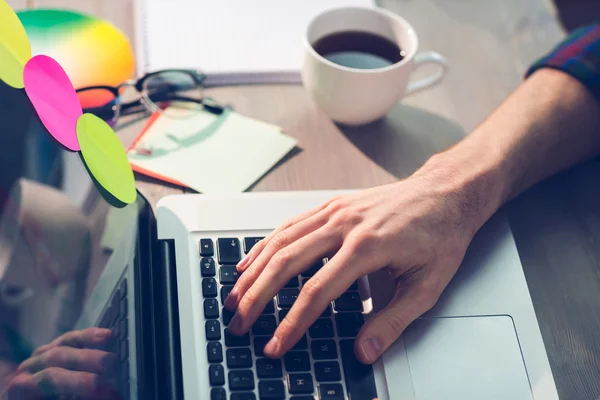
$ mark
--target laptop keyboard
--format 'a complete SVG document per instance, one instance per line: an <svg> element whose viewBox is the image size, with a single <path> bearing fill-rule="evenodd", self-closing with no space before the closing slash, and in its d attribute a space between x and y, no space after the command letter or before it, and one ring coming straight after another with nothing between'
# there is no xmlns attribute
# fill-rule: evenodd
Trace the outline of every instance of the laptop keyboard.
<svg viewBox="0 0 600 400"><path fill-rule="evenodd" d="M118 284L116 289L110 299L103 315L100 320L99 327L110 329L112 332L111 341L108 350L116 355L118 361L112 379L115 383L115 386L121 396L121 400L129 400L130 394L129 354L128 315L128 304L127 281L124 276Z"/></svg>
<svg viewBox="0 0 600 400"><path fill-rule="evenodd" d="M226 328L234 314L223 308L223 303L239 277L235 265L240 261L242 252L247 253L262 237L230 238L216 239L204 238L199 241L205 333L207 341L207 353L211 400L276 400L281 399L304 400L326 400L371 399L377 397L372 367L359 362L354 355L354 339L364 322L362 304L356 281L349 290L330 304L300 341L281 359L269 359L264 356L263 349L299 295L301 288L325 263L323 259L299 276L292 278L267 306L250 331L245 336L232 336Z"/></svg>

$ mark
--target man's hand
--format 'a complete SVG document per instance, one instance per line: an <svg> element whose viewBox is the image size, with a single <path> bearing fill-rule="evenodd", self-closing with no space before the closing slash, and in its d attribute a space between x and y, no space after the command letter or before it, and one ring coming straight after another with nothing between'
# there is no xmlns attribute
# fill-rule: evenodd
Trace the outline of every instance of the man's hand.
<svg viewBox="0 0 600 400"><path fill-rule="evenodd" d="M228 327L233 334L242 334L249 330L266 305L289 280L311 266L319 258L326 255L331 257L329 262L310 279L302 289L298 298L264 350L268 357L279 357L292 348L319 316L330 302L341 295L356 279L388 266L397 288L392 302L363 326L356 340L355 353L363 363L372 363L394 342L410 323L433 306L455 273L474 234L489 215L481 217L480 208L487 208L483 199L468 193L460 184L453 184L447 175L442 180L434 179L429 174L418 174L404 181L333 199L320 207L293 219L277 229L256 245L238 266L238 270L243 273L225 303L227 308L236 312Z"/></svg>
<svg viewBox="0 0 600 400"><path fill-rule="evenodd" d="M74 396L95 399L115 399L119 397L107 381L106 377L114 367L115 362L114 355L100 349L108 344L111 334L109 330L98 328L90 328L85 330L68 332L56 339L51 343L38 348L29 359L25 360L18 368L15 376L11 382L7 391L8 400L21 400L45 398L55 396Z"/></svg>

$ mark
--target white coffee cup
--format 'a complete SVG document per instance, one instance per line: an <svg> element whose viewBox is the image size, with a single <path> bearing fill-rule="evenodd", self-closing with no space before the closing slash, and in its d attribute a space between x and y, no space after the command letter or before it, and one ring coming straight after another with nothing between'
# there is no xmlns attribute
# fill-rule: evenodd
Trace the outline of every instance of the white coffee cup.
<svg viewBox="0 0 600 400"><path fill-rule="evenodd" d="M330 118L337 122L348 125L356 125L368 123L383 117L403 96L432 86L440 82L447 69L447 63L444 57L435 52L417 53L419 44L416 32L406 20L391 12L380 8L344 7L328 10L318 15L309 23L305 37L305 52L302 79L305 88L316 103ZM404 58L395 64L373 69L361 69L348 67L332 62L318 53L313 46L319 39L331 34L346 31L361 31L378 35L397 44L404 53ZM441 68L432 75L415 81L409 81L410 74L417 68L426 64L437 64Z"/></svg>
<svg viewBox="0 0 600 400"><path fill-rule="evenodd" d="M62 283L73 279L79 270L88 264L91 245L90 223L77 206L63 193L49 186L20 178L11 188L6 204L0 216L0 301L9 305L16 305L38 291L47 291Z"/></svg>

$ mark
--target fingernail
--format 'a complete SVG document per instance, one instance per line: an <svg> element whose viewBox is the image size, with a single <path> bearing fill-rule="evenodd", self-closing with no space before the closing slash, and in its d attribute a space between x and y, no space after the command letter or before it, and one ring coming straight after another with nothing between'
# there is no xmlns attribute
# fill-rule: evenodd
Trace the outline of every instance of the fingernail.
<svg viewBox="0 0 600 400"><path fill-rule="evenodd" d="M237 265L237 269L238 271L244 268L248 261L250 257L250 256L248 253Z"/></svg>
<svg viewBox="0 0 600 400"><path fill-rule="evenodd" d="M228 327L231 332L235 334L239 332L241 329L242 325L242 321L240 316L236 312L230 322Z"/></svg>
<svg viewBox="0 0 600 400"><path fill-rule="evenodd" d="M376 338L370 338L363 341L361 345L361 348L366 361L371 362L375 361L379 357L382 347L380 341Z"/></svg>
<svg viewBox="0 0 600 400"><path fill-rule="evenodd" d="M239 291L237 287L234 287L225 300L224 305L225 307L231 311L235 309L237 302L238 293Z"/></svg>
<svg viewBox="0 0 600 400"><path fill-rule="evenodd" d="M267 353L272 355L276 352L278 344L278 339L275 335L267 344L264 349L264 353L267 354Z"/></svg>
<svg viewBox="0 0 600 400"><path fill-rule="evenodd" d="M112 333L110 330L106 329L100 329L95 333L95 337L100 340L104 340L110 337Z"/></svg>

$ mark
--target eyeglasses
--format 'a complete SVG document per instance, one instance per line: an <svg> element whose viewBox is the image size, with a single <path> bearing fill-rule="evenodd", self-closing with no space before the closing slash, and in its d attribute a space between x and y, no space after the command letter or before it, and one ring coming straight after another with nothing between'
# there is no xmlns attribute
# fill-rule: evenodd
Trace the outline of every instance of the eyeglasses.
<svg viewBox="0 0 600 400"><path fill-rule="evenodd" d="M106 121L110 126L115 126L120 116L146 111L159 112L170 118L186 118L205 106L203 96L203 85L206 75L198 71L192 70L163 70L147 74L138 80L130 80L116 87L108 86L95 86L78 89L77 94L81 103L84 113L91 113ZM130 90L132 87L135 91Z"/></svg>

